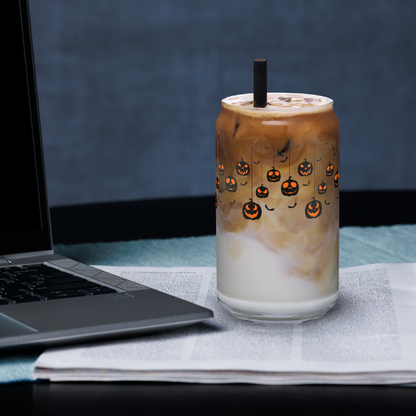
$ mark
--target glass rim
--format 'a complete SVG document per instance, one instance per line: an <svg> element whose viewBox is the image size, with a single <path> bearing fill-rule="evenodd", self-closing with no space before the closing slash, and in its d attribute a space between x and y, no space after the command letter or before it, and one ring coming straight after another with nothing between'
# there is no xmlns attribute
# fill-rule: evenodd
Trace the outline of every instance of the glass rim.
<svg viewBox="0 0 416 416"><path fill-rule="evenodd" d="M303 114L320 113L333 108L333 99L321 95L302 93L269 92L267 95L267 107L253 107L253 93L248 93L229 96L222 99L222 106L241 113L252 116L289 116ZM289 99L298 98L302 98L311 99L315 104L308 106L299 106L295 105L289 106L277 105L280 98L283 102L285 98Z"/></svg>

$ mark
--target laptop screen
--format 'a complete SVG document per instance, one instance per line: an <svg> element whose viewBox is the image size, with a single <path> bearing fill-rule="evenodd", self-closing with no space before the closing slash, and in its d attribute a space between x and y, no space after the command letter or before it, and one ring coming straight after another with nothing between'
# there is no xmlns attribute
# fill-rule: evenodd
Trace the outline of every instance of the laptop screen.
<svg viewBox="0 0 416 416"><path fill-rule="evenodd" d="M2 94L5 99L2 116L3 122L3 136L1 142L0 158L1 192L0 255L36 251L48 250L52 248L50 236L49 221L44 172L36 86L27 0L6 2L4 6L7 10L3 16L7 16L8 37L3 62L3 72L4 88Z"/></svg>

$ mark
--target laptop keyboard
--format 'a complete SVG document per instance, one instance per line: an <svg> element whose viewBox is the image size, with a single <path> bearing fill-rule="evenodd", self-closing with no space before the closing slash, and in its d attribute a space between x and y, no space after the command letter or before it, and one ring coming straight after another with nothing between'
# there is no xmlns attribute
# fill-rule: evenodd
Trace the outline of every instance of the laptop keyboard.
<svg viewBox="0 0 416 416"><path fill-rule="evenodd" d="M43 264L24 266L20 267L14 266L0 269L0 305L57 299L84 296L88 296L111 293L116 293L116 291L110 288L71 274Z"/></svg>

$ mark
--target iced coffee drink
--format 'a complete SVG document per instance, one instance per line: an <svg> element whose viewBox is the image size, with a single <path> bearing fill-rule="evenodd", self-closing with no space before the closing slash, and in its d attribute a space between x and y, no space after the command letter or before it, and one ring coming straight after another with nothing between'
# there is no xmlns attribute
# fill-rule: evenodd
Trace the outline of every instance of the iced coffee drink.
<svg viewBox="0 0 416 416"><path fill-rule="evenodd" d="M216 124L216 178L217 260L218 298L225 308L237 317L253 321L297 323L320 317L334 305L338 296L339 238L339 126L331 99L317 95L286 93L268 93L266 108L253 107L253 93L227 97L222 102L222 109Z"/></svg>

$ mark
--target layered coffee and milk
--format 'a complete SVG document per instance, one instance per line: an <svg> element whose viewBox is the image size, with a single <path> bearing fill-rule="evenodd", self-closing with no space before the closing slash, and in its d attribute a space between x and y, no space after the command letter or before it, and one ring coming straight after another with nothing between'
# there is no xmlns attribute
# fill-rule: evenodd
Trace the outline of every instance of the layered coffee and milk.
<svg viewBox="0 0 416 416"><path fill-rule="evenodd" d="M338 295L339 205L339 126L330 98L308 94L268 93L266 108L253 108L253 94L246 94L229 97L223 100L222 109L216 124L216 177L218 298L232 314L246 319L272 321L302 321L319 317L333 305Z"/></svg>

